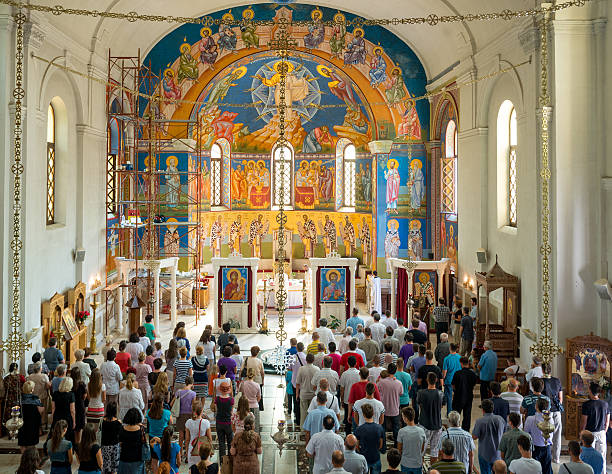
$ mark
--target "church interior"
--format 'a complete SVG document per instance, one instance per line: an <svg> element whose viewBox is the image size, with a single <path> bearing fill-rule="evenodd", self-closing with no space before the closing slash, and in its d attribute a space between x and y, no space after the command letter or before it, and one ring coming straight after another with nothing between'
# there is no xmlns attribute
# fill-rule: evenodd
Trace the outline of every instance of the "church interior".
<svg viewBox="0 0 612 474"><path fill-rule="evenodd" d="M265 413L264 465L278 472L305 472L293 447L275 458L271 436L283 414L283 393L272 396L287 367L282 354L292 336L308 344L322 317L340 338L355 307L365 319L375 311L409 322L416 313L433 329L433 309L443 299L453 307L476 306L475 351L487 341L495 343L501 373L509 357L528 368L534 355L551 362L567 396L564 438L577 440L580 405L587 397L589 381L604 379L609 395L612 346L612 142L612 92L612 33L607 25L611 0L489 0L399 0L307 3L279 0L245 4L239 1L176 2L41 0L23 2L0 0L0 134L2 197L0 272L0 355L5 374L14 361L21 371L55 338L70 364L78 350L126 340L151 315L165 349L176 324L184 321L193 345L208 324L217 335L225 322L240 339L244 355L256 343L275 378L265 398L274 409ZM597 351L598 368L590 372L579 364L586 351ZM0 458L13 452L6 437L0 441Z"/></svg>

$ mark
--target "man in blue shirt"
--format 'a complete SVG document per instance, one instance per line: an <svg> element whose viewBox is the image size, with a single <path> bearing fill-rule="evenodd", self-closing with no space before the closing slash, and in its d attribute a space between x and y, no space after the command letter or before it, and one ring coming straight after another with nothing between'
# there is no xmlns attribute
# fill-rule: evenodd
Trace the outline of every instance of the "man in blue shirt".
<svg viewBox="0 0 612 474"><path fill-rule="evenodd" d="M370 404L365 404L362 408L362 412L366 422L356 428L354 433L359 442L358 450L366 459L370 474L381 474L381 469L380 450L382 449L385 432L382 426L373 420L374 410Z"/></svg>
<svg viewBox="0 0 612 474"><path fill-rule="evenodd" d="M604 461L603 457L593 446L594 441L595 439L593 434L587 430L583 430L580 434L580 439L582 446L580 457L581 460L592 467L594 474L602 474L604 470Z"/></svg>
<svg viewBox="0 0 612 474"><path fill-rule="evenodd" d="M353 335L357 335L357 327L360 323L363 327L365 327L365 323L363 319L358 316L358 309L354 307L352 316L347 320L346 325L347 327L351 327L353 330Z"/></svg>
<svg viewBox="0 0 612 474"><path fill-rule="evenodd" d="M480 389L481 401L489 398L490 383L495 379L498 363L498 359L497 355L493 350L491 341L484 341L484 347L486 350L479 360L478 366L480 370L479 377L481 382Z"/></svg>
<svg viewBox="0 0 612 474"><path fill-rule="evenodd" d="M290 341L290 347L286 352L291 355L296 355L298 351L297 350L297 339L295 338L291 338Z"/></svg>
<svg viewBox="0 0 612 474"><path fill-rule="evenodd" d="M452 397L453 399L452 381L455 373L461 369L460 359L461 357L457 352L457 343L450 343L450 354L445 357L442 368L442 375L444 379L444 394L446 402L447 416L452 410Z"/></svg>
<svg viewBox="0 0 612 474"><path fill-rule="evenodd" d="M302 428L306 433L306 444L310 440L311 436L322 431L323 429L323 421L326 416L331 415L334 420L334 431L338 431L340 425L336 415L332 410L327 408L325 405L327 401L327 396L326 392L321 391L318 392L316 397L317 401L317 408L312 411L307 415Z"/></svg>

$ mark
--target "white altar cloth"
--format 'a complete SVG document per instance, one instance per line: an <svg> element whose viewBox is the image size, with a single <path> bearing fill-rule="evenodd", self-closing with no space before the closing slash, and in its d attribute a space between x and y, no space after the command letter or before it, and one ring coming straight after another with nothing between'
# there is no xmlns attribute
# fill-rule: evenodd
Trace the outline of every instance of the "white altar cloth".
<svg viewBox="0 0 612 474"><path fill-rule="evenodd" d="M292 308L302 308L302 287L304 280L298 279L288 279L287 298L287 309ZM272 308L276 307L276 292L277 288L273 279L268 279L266 285L266 292L268 295L267 307ZM263 307L264 303L264 279L258 280L256 289L257 293L257 302L258 306Z"/></svg>

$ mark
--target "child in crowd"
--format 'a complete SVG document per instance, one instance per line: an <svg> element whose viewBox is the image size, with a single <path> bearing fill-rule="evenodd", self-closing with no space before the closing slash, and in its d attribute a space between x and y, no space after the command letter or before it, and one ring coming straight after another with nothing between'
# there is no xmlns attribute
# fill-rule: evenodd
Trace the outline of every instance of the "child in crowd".
<svg viewBox="0 0 612 474"><path fill-rule="evenodd" d="M145 360L145 364L149 365L152 371L153 369L154 371L154 366L153 361L154 363L155 358L153 355L153 350L154 352L153 346L149 345L146 349L145 352L146 356Z"/></svg>
<svg viewBox="0 0 612 474"><path fill-rule="evenodd" d="M154 358L163 358L163 356L162 345L160 341L156 341L154 344L154 349L155 347L153 354Z"/></svg>

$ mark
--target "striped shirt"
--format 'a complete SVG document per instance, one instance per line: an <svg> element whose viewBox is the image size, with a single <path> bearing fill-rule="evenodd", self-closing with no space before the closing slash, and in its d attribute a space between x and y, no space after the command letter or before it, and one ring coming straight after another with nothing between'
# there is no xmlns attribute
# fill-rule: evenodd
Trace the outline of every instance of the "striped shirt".
<svg viewBox="0 0 612 474"><path fill-rule="evenodd" d="M189 369L193 368L191 360L183 359L179 359L174 362L174 366L176 373L175 383L179 383L183 384L185 383L185 379L189 374Z"/></svg>
<svg viewBox="0 0 612 474"><path fill-rule="evenodd" d="M451 427L446 430L444 430L439 440L438 446L438 450L441 451L443 441L448 438L453 444L455 448L455 452L454 455L456 460L462 462L465 466L466 472L469 472L469 452L475 450L475 443L470 433L459 427Z"/></svg>
<svg viewBox="0 0 612 474"><path fill-rule="evenodd" d="M385 368L391 363L396 364L397 362L398 357L396 354L392 353L388 353L384 352L379 355L379 364Z"/></svg>
<svg viewBox="0 0 612 474"><path fill-rule="evenodd" d="M435 322L441 323L448 322L449 322L450 316L450 309L446 306L437 306L436 308L435 306L433 313Z"/></svg>
<svg viewBox="0 0 612 474"><path fill-rule="evenodd" d="M520 408L523 401L523 396L516 392L507 391L500 394L501 398L509 402L510 413L516 413L520 414Z"/></svg>
<svg viewBox="0 0 612 474"><path fill-rule="evenodd" d="M318 340L310 343L307 347L307 354L310 353L315 354L315 355L319 353L318 348L318 344L322 342L319 340Z"/></svg>

